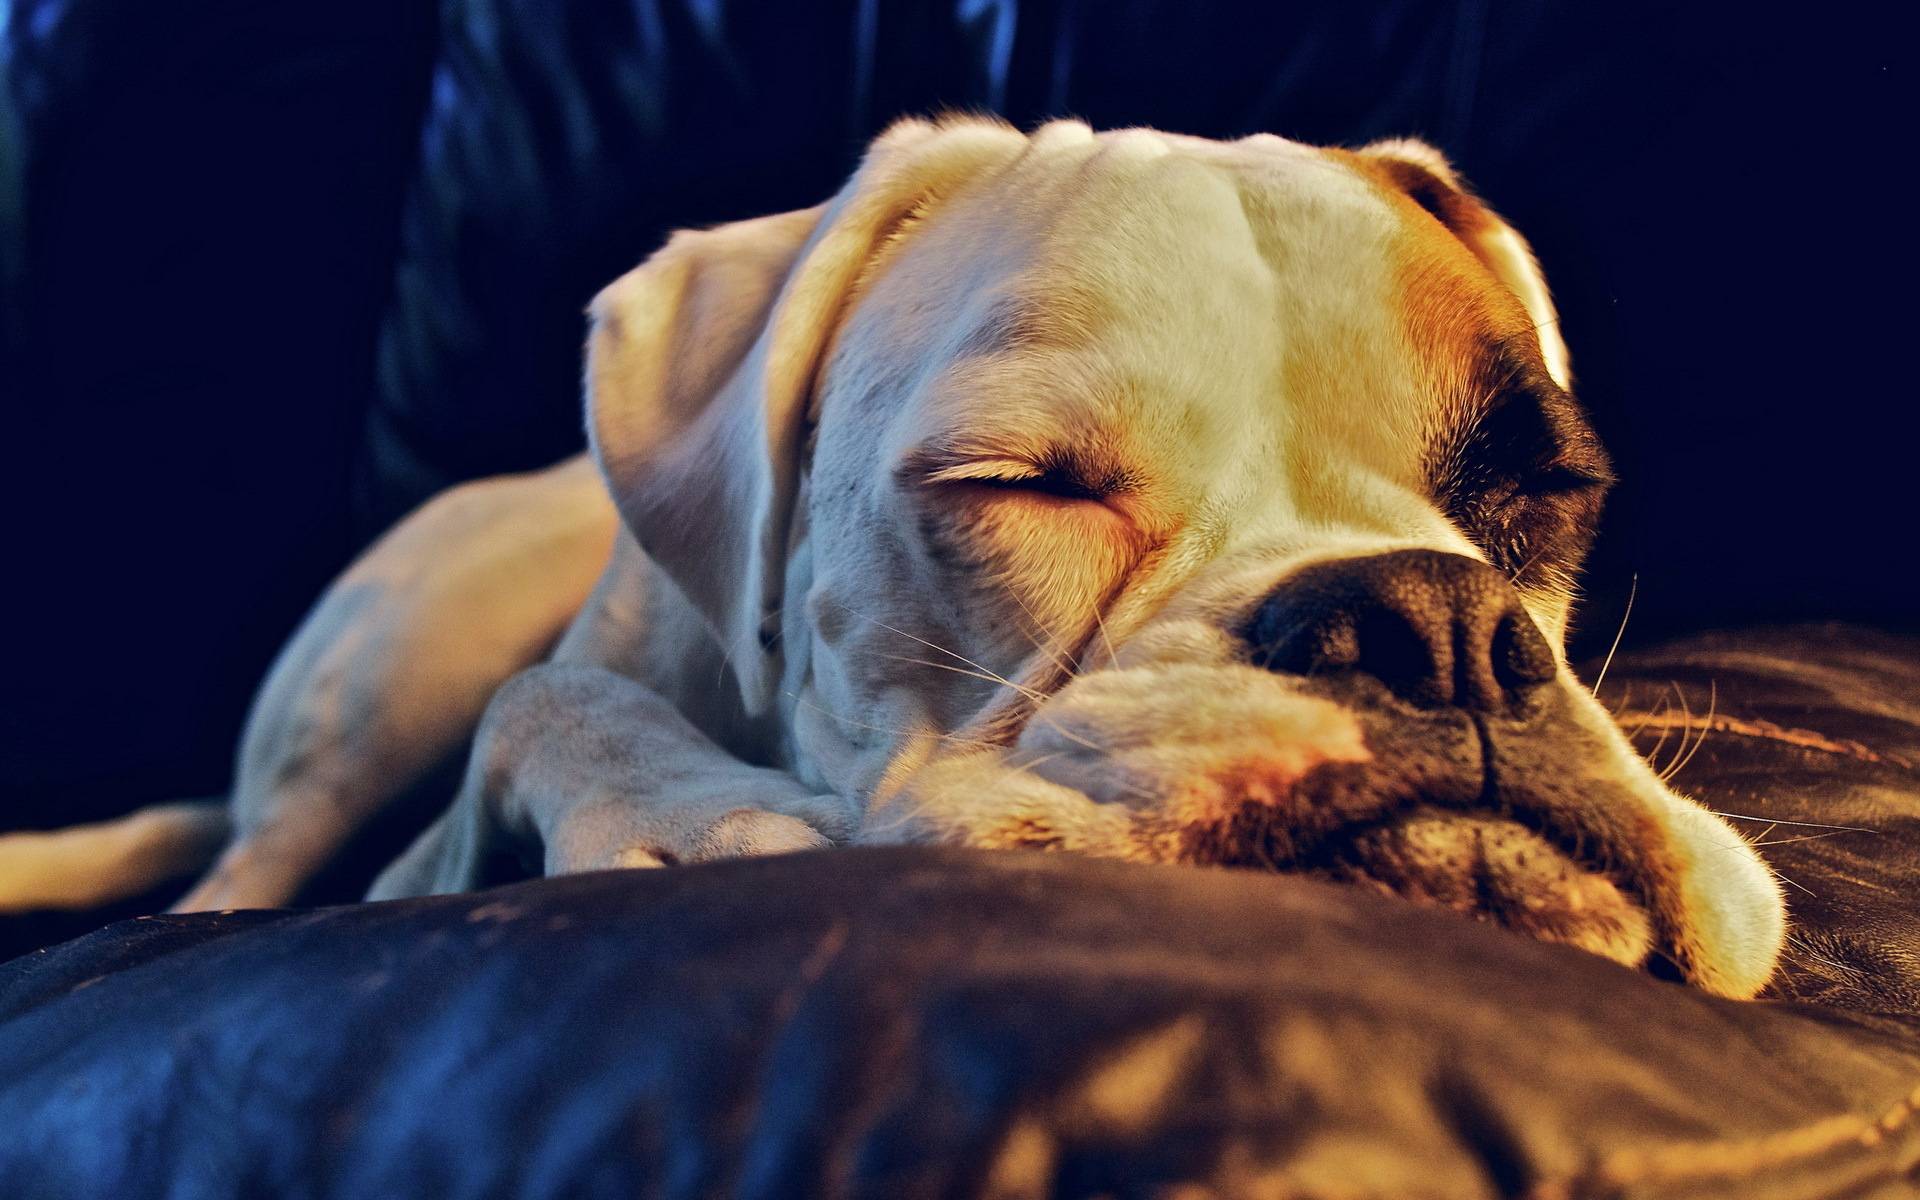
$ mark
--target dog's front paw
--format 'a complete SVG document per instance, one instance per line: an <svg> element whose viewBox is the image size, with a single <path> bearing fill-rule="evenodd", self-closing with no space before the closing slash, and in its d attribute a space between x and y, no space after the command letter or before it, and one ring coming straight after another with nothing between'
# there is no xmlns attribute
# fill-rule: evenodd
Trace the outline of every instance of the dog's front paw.
<svg viewBox="0 0 1920 1200"><path fill-rule="evenodd" d="M705 808L689 811L637 805L610 798L574 805L545 843L545 874L556 875L608 869L663 866L828 848L833 843L825 834L796 817L749 807L739 807L718 812Z"/></svg>

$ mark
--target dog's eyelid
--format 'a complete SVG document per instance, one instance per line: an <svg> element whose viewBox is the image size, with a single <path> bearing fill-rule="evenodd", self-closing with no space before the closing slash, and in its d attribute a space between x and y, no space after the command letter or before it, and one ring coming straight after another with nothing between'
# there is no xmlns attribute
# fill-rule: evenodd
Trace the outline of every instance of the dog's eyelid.
<svg viewBox="0 0 1920 1200"><path fill-rule="evenodd" d="M979 459L948 464L915 472L920 480L930 484L953 483L1016 484L1041 481L1049 475L1045 468L1021 460L1009 459Z"/></svg>
<svg viewBox="0 0 1920 1200"><path fill-rule="evenodd" d="M1063 501L1081 501L1101 503L1108 499L1108 493L1086 482L1074 472L1062 470L1036 469L1028 464L1010 471L992 471L976 474L958 474L944 480L935 481L1040 497Z"/></svg>
<svg viewBox="0 0 1920 1200"><path fill-rule="evenodd" d="M1509 380L1456 439L1451 455L1455 481L1471 476L1506 481L1510 491L1526 495L1544 495L1607 487L1615 481L1609 461L1576 402L1562 388L1535 380L1523 382Z"/></svg>
<svg viewBox="0 0 1920 1200"><path fill-rule="evenodd" d="M1097 471L1071 454L1050 451L1039 457L988 453L960 455L925 450L909 454L894 473L902 485L927 487L967 486L1044 496L1054 499L1106 503L1137 489L1137 480L1130 473L1112 470Z"/></svg>
<svg viewBox="0 0 1920 1200"><path fill-rule="evenodd" d="M1569 461L1556 461L1545 464L1520 481L1517 491L1528 496L1543 496L1586 491L1592 489L1609 487L1614 481L1611 472L1591 464Z"/></svg>

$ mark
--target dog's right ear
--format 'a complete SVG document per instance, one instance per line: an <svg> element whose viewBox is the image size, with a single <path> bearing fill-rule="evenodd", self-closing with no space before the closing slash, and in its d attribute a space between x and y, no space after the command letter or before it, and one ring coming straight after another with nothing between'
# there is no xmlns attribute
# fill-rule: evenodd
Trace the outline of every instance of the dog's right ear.
<svg viewBox="0 0 1920 1200"><path fill-rule="evenodd" d="M1014 157L1027 145L1025 136L995 121L899 122L874 142L853 178L831 202L817 208L675 235L662 250L595 297L587 363L588 423L593 450L628 528L703 614L735 671L747 713L766 711L779 670L776 636L789 529L815 384L854 287L882 247L965 181Z"/></svg>

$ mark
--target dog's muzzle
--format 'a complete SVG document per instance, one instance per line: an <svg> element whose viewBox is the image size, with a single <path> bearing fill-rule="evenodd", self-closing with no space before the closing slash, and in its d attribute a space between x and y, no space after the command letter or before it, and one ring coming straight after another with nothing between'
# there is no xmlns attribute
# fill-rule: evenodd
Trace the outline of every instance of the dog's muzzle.
<svg viewBox="0 0 1920 1200"><path fill-rule="evenodd" d="M1646 839L1623 815L1618 783L1591 768L1605 757L1584 733L1561 692L1555 655L1507 580L1491 567L1463 556L1424 549L1315 564L1292 574L1260 603L1242 631L1252 664L1301 680L1306 690L1339 703L1360 718L1375 756L1369 764L1331 764L1302 781L1302 793L1290 807L1249 802L1220 826L1185 831L1189 857L1296 871L1365 886L1488 919L1548 940L1565 941L1626 961L1641 961L1657 938L1636 886L1642 874L1620 848Z"/></svg>
<svg viewBox="0 0 1920 1200"><path fill-rule="evenodd" d="M1715 991L1749 996L1763 981L1780 925L1761 863L1730 828L1669 790L1567 671L1504 577L1476 560L1425 550L1313 564L1288 576L1235 628L1237 652L1172 620L1165 636L1138 634L1117 665L1079 674L1032 711L1010 747L957 752L918 771L868 837L1054 849L1147 861L1242 867L1328 879L1454 910L1544 940L1571 944L1629 965L1663 964Z"/></svg>

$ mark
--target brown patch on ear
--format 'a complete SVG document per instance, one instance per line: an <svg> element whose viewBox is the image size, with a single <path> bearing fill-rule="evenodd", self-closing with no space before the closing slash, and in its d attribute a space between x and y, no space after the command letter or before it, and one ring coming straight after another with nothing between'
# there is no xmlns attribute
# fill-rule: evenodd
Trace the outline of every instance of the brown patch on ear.
<svg viewBox="0 0 1920 1200"><path fill-rule="evenodd" d="M1431 164L1372 152L1329 151L1376 186L1377 192L1403 217L1395 264L1403 306L1402 323L1409 340L1430 372L1435 396L1456 397L1469 391L1486 363L1489 347L1502 342L1527 346L1532 340L1531 320L1516 296L1498 280L1476 247L1478 240L1504 226L1494 214L1461 187L1435 151L1421 146L1432 158ZM1398 152L1416 143L1387 143Z"/></svg>
<svg viewBox="0 0 1920 1200"><path fill-rule="evenodd" d="M1450 175L1444 179L1424 165L1402 159L1358 156L1367 168L1432 216L1463 242L1490 227L1494 220L1488 210Z"/></svg>
<svg viewBox="0 0 1920 1200"><path fill-rule="evenodd" d="M1426 241L1428 233L1462 247L1505 300L1501 334L1534 348L1547 375L1562 389L1572 385L1568 357L1546 282L1524 238L1473 193L1435 148L1411 139L1392 139L1351 151L1329 152L1374 184L1389 201L1408 214L1407 231L1417 241ZM1431 221L1413 216L1416 209ZM1517 310L1518 322L1506 318Z"/></svg>

